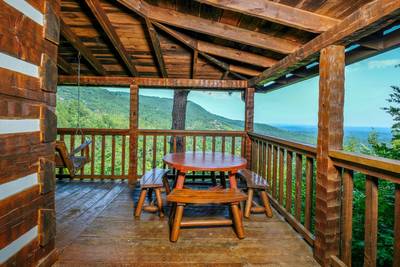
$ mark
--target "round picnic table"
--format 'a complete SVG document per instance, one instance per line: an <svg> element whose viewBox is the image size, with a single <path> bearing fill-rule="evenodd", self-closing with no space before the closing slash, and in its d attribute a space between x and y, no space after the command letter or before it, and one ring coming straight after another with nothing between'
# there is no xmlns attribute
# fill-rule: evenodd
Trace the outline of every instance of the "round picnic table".
<svg viewBox="0 0 400 267"><path fill-rule="evenodd" d="M236 173L241 169L245 169L248 161L240 156L233 155L229 153L211 152L182 152L180 153L171 153L164 156L163 161L169 166L176 169L178 171L178 175L175 188L182 189L184 184L186 173L190 171L211 171L228 172L230 187L235 189L237 188L236 177Z"/></svg>

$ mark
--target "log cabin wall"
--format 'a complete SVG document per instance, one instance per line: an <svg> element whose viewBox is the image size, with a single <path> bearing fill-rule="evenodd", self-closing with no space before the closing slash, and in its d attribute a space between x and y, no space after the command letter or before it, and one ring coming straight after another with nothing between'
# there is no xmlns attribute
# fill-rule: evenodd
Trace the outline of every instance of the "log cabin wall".
<svg viewBox="0 0 400 267"><path fill-rule="evenodd" d="M57 253L55 249L54 172L54 149L56 134L56 118L55 114L57 75L57 66L56 61L59 36L59 19L60 5L59 1L49 0L39 0L17 1L6 0L0 2L0 128L0 266L50 266L57 259Z"/></svg>

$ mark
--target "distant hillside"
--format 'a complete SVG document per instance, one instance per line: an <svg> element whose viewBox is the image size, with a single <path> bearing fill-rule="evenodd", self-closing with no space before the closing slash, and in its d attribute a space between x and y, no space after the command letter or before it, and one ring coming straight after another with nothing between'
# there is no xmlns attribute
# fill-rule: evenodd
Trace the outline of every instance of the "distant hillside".
<svg viewBox="0 0 400 267"><path fill-rule="evenodd" d="M86 88L81 90L81 125L85 128L129 128L129 93L121 92L112 92L102 88ZM169 129L171 125L172 99L146 96L140 96L139 113L139 127L145 129ZM196 103L189 101L187 108L186 129L197 130L239 130L243 129L244 121L232 120L209 112ZM75 127L77 118L77 92L74 87L58 87L57 100L58 127ZM255 131L257 132L308 143L315 143L314 139L312 135L298 133L294 133L268 125L255 123Z"/></svg>

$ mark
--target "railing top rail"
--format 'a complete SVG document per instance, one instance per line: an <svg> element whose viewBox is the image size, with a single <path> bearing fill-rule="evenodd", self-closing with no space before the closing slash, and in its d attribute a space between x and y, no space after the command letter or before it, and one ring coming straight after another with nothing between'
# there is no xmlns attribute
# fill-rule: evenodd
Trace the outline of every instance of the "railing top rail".
<svg viewBox="0 0 400 267"><path fill-rule="evenodd" d="M209 130L181 130L147 129L138 129L137 132L138 134L147 135L172 135L195 136L244 136L246 132L242 131L225 131L217 130L219 131ZM88 135L95 134L102 135L129 135L129 129L108 129L98 128L100 129L94 128L83 128L81 133ZM58 128L57 130L58 134L73 134L76 132L76 128Z"/></svg>
<svg viewBox="0 0 400 267"><path fill-rule="evenodd" d="M98 128L84 128L80 130L79 129L79 133L81 130L83 134L86 135L128 135L129 133L129 129L106 129L102 128L96 129ZM57 131L58 134L74 134L76 133L76 129L74 128L58 128Z"/></svg>
<svg viewBox="0 0 400 267"><path fill-rule="evenodd" d="M336 165L342 167L353 170L382 179L388 180L392 182L400 184L400 161L398 160L388 159L380 157L374 156L364 155L356 153L348 152L340 150L330 150L329 155Z"/></svg>
<svg viewBox="0 0 400 267"><path fill-rule="evenodd" d="M139 134L152 135L181 135L192 136L196 135L201 136L244 136L246 132L242 131L225 131L217 130L219 131L211 130L170 130L150 129L139 129L138 132Z"/></svg>
<svg viewBox="0 0 400 267"><path fill-rule="evenodd" d="M259 134L253 132L249 132L248 134L251 138L255 138L267 141L273 143L277 145L286 147L290 150L302 152L304 152L309 155L315 157L316 155L316 147L312 145L305 144L291 141L271 136L267 135Z"/></svg>

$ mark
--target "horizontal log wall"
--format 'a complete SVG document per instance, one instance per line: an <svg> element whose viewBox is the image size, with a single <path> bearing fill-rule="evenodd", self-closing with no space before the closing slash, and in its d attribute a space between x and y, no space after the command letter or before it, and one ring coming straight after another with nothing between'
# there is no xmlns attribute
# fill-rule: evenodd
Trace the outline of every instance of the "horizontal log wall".
<svg viewBox="0 0 400 267"><path fill-rule="evenodd" d="M38 0L38 1L21 1L16 4L12 1L0 1L0 30L1 34L0 47L0 102L0 266L49 266L56 260L55 239L54 182L54 143L56 135L56 118L55 113L57 74L56 60L59 35L59 24L58 19L60 5L59 1Z"/></svg>

